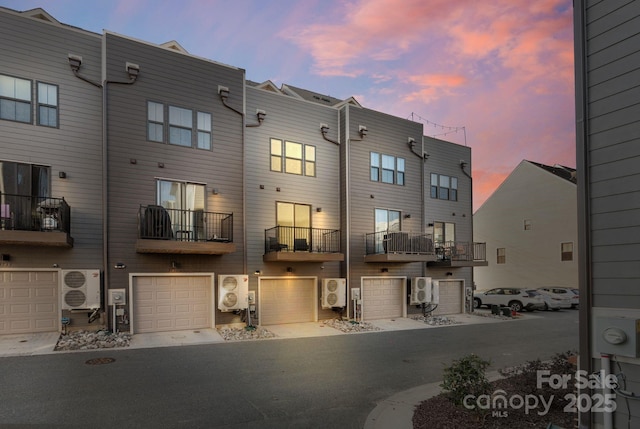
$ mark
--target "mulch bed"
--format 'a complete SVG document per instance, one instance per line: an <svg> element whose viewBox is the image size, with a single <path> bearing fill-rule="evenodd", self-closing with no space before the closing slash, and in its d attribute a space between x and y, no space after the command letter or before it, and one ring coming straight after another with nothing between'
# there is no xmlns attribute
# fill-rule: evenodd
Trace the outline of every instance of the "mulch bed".
<svg viewBox="0 0 640 429"><path fill-rule="evenodd" d="M461 429L546 428L551 423L562 428L571 429L576 427L577 414L565 412L564 409L568 402L564 400L564 393L560 391L551 393L548 391L543 393L547 404L552 393L554 395L548 412L542 416L537 412L544 413L544 405L525 413L525 407L517 409L509 407L496 411L492 417L492 410L474 411L454 404L443 394L434 397L426 400L416 407L413 418L413 429ZM526 376L519 374L492 382L492 393L502 389L506 394L499 393L508 399L514 395L524 396L528 393L522 391L522 387L528 383ZM537 396L542 393L532 392L530 393Z"/></svg>

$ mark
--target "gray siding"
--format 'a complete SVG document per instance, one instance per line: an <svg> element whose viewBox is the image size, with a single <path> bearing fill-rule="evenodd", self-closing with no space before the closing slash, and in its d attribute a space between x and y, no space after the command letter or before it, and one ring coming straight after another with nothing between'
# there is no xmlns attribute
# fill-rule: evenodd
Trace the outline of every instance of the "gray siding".
<svg viewBox="0 0 640 429"><path fill-rule="evenodd" d="M589 2L587 13L587 50L589 69L589 140L592 246L593 304L597 307L627 307L640 308L640 290L628 286L640 278L640 227L637 222L640 217L640 173L638 166L640 159L640 91L637 83L640 79L640 5L636 2L618 2Z"/></svg>
<svg viewBox="0 0 640 429"><path fill-rule="evenodd" d="M163 273L171 270L170 261L178 261L180 272L214 272L218 274L244 274L242 175L242 116L224 106L218 95L218 84L230 88L229 104L242 110L244 71L108 33L106 33L106 67L108 78L114 81L126 81L125 62L131 62L140 65L140 73L137 81L132 85L112 84L108 85L108 152L109 174L108 192L109 206L109 265L112 287L123 287L128 284L128 272L140 272ZM206 184L206 211L234 213L234 240L237 252L225 255L181 255L137 254L134 249L137 236L137 216L140 205L156 204L156 178L162 178ZM166 110L169 105L212 113L212 150L202 150L163 143L147 141L147 100L165 104L165 119L168 124ZM125 262L128 270L112 270L115 262ZM218 195L211 194L214 187L220 191ZM130 159L136 159L136 164L131 164ZM157 163L164 163L161 169Z"/></svg>
<svg viewBox="0 0 640 429"><path fill-rule="evenodd" d="M101 39L99 35L25 16L0 8L0 32L2 60L0 64L0 73L31 80L34 100L38 81L58 86L59 106L59 128L36 126L35 105L32 105L33 124L26 124L2 120L0 124L0 159L4 160L51 166L51 196L65 198L71 208L71 235L74 239L74 247L70 249L49 248L40 246L16 246L0 245L0 252L11 254L11 261L4 267L27 268L43 268L58 264L62 268L102 268L101 146L102 94L100 89L75 77L68 64L68 53L83 56L81 75L100 82ZM58 178L59 171L67 172L67 179Z"/></svg>
<svg viewBox="0 0 640 429"><path fill-rule="evenodd" d="M581 366L598 370L600 351L596 349L594 325L598 318L604 316L640 318L640 225L640 149L640 86L640 3L636 1L600 1L576 0L574 4L576 53L577 148L579 178L580 229L581 239L580 260L581 302L581 318L580 322ZM625 389L637 393L640 387L640 360L636 358L621 358L613 356L617 373L623 372L625 379ZM640 403L634 400L626 401L619 397L613 425L636 427L640 421ZM595 423L602 423L602 415L594 416Z"/></svg>
<svg viewBox="0 0 640 429"><path fill-rule="evenodd" d="M320 131L320 124L324 123L331 127L327 137L337 140L338 122L338 110L328 107L253 87L246 87L247 124L257 123L255 115L256 109L266 110L267 116L260 127L248 127L245 131L247 259L248 272L253 273L258 270L267 276L287 275L286 269L289 265L294 269L293 276L318 276L320 285L323 278L342 277L339 262L311 263L263 262L265 239L265 230L276 226L276 202L287 202L312 205L312 228L340 229L340 177L339 146L324 139ZM275 138L315 146L316 150L316 177L302 176L270 170L270 138ZM332 312L318 308L319 320L335 316ZM257 276L250 276L250 289L257 288ZM321 206L322 212L315 211Z"/></svg>
<svg viewBox="0 0 640 429"><path fill-rule="evenodd" d="M359 287L361 276L381 275L381 268L388 268L387 276L405 276L409 278L423 275L423 263L391 264L364 263L366 234L375 232L374 218L375 208L398 210L402 212L401 229L407 232L422 232L422 201L423 161L411 152L407 143L409 137L415 138L418 148L422 135L422 124L395 117L368 109L351 106L347 106L345 111L346 131L350 138L347 147L349 162L348 171L349 179L349 217L350 272L349 281L355 287ZM375 152L405 159L405 186L370 181L370 152ZM361 142L358 134L359 124L367 127L368 133ZM405 214L411 214L411 218L403 219Z"/></svg>

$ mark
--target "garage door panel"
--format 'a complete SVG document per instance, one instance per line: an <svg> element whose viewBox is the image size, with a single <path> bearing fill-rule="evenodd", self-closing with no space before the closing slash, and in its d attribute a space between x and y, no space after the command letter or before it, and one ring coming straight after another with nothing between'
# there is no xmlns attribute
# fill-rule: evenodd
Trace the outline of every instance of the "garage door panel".
<svg viewBox="0 0 640 429"><path fill-rule="evenodd" d="M260 284L260 321L261 325L267 325L293 323L311 322L317 320L317 279L263 279Z"/></svg>
<svg viewBox="0 0 640 429"><path fill-rule="evenodd" d="M439 283L439 304L434 313L436 315L459 314L463 312L463 306L462 302L463 298L463 287L464 283L461 281L445 281L441 280Z"/></svg>
<svg viewBox="0 0 640 429"><path fill-rule="evenodd" d="M363 305L363 319L370 320L389 318L403 317L404 313L404 300L405 280L401 278L373 279L368 279L364 278L362 287Z"/></svg>
<svg viewBox="0 0 640 429"><path fill-rule="evenodd" d="M208 328L213 325L213 320L211 299L212 287L210 276L182 276L178 277L170 276L134 277L134 328L136 333Z"/></svg>

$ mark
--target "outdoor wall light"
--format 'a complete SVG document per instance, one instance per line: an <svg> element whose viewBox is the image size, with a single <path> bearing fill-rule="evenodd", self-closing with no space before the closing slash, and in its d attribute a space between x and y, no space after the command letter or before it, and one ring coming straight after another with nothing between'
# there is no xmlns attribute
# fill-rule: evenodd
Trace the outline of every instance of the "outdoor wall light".
<svg viewBox="0 0 640 429"><path fill-rule="evenodd" d="M133 165L137 164L137 159L130 159L130 164L135 164Z"/></svg>
<svg viewBox="0 0 640 429"><path fill-rule="evenodd" d="M163 168L165 167L164 163L160 162L158 162L158 168Z"/></svg>
<svg viewBox="0 0 640 429"><path fill-rule="evenodd" d="M54 268L59 268L59 264L55 263L51 266Z"/></svg>
<svg viewBox="0 0 640 429"><path fill-rule="evenodd" d="M361 138L363 138L367 135L368 131L367 127L363 125L359 125L359 130L358 132Z"/></svg>
<svg viewBox="0 0 640 429"><path fill-rule="evenodd" d="M260 275L261 273L261 271L259 270L255 270L254 273L254 275Z"/></svg>
<svg viewBox="0 0 640 429"><path fill-rule="evenodd" d="M291 267L287 267L286 270L286 272L291 273L293 272L293 268Z"/></svg>
<svg viewBox="0 0 640 429"><path fill-rule="evenodd" d="M59 174L59 178L64 179L67 177L66 172L62 171L60 171Z"/></svg>
<svg viewBox="0 0 640 429"><path fill-rule="evenodd" d="M387 273L388 272L388 268L381 268L381 272L383 273Z"/></svg>
<svg viewBox="0 0 640 429"><path fill-rule="evenodd" d="M219 189L217 188L213 188L212 190L212 194L214 195L218 195L219 193Z"/></svg>
<svg viewBox="0 0 640 429"><path fill-rule="evenodd" d="M173 269L174 270L179 268L179 265L177 261L171 261L171 269Z"/></svg>
<svg viewBox="0 0 640 429"><path fill-rule="evenodd" d="M322 212L322 207L317 207L316 210L316 212Z"/></svg>
<svg viewBox="0 0 640 429"><path fill-rule="evenodd" d="M114 265L114 269L125 269L126 267L125 263L119 262Z"/></svg>
<svg viewBox="0 0 640 429"><path fill-rule="evenodd" d="M411 214L409 213L405 214L404 213L404 218L407 219L411 218Z"/></svg>
<svg viewBox="0 0 640 429"><path fill-rule="evenodd" d="M446 272L446 275L449 276L453 276L453 273L451 272Z"/></svg>
<svg viewBox="0 0 640 429"><path fill-rule="evenodd" d="M10 254L1 254L1 260L5 262L6 262L11 260Z"/></svg>

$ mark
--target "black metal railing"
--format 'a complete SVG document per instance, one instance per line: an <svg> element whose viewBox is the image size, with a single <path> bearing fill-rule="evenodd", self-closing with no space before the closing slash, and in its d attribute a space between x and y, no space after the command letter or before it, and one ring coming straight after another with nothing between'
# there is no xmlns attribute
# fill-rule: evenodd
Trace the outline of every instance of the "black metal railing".
<svg viewBox="0 0 640 429"><path fill-rule="evenodd" d="M443 261L466 261L470 262L475 261L486 261L486 243L472 242L439 242L435 243L437 259Z"/></svg>
<svg viewBox="0 0 640 429"><path fill-rule="evenodd" d="M367 255L376 254L403 253L410 254L431 255L435 252L432 235L423 233L415 233L396 231L384 231L380 232L368 233L365 236L365 250Z"/></svg>
<svg viewBox="0 0 640 429"><path fill-rule="evenodd" d="M274 252L303 252L326 253L341 253L340 230L325 229L304 227L296 227L278 226L265 230L265 253Z"/></svg>
<svg viewBox="0 0 640 429"><path fill-rule="evenodd" d="M233 242L233 214L225 213L206 212L202 210L190 210L170 209L157 205L141 206L138 213L138 237L142 239L156 239L193 242L200 241Z"/></svg>
<svg viewBox="0 0 640 429"><path fill-rule="evenodd" d="M58 198L4 193L0 192L0 229L9 230L36 231L56 231L69 233L71 224L70 217L70 207L63 198Z"/></svg>

